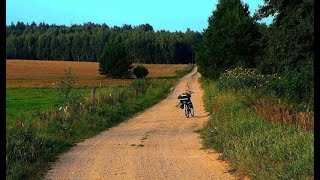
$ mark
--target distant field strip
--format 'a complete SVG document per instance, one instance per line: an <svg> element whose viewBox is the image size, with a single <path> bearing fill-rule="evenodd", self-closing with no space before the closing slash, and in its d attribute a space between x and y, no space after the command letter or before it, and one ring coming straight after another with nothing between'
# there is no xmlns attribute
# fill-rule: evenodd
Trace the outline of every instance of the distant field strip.
<svg viewBox="0 0 320 180"><path fill-rule="evenodd" d="M103 86L122 85L129 84L132 80L124 79L114 79L106 78L99 74L99 62L82 62L60 61L32 60L6 60L6 88L36 87L54 87L56 83L62 75L65 69L71 67L74 74L79 78L77 86L82 87ZM142 65L146 67L149 72L148 77L172 77L176 75L176 71L182 69L188 65L176 64L133 64L136 65Z"/></svg>

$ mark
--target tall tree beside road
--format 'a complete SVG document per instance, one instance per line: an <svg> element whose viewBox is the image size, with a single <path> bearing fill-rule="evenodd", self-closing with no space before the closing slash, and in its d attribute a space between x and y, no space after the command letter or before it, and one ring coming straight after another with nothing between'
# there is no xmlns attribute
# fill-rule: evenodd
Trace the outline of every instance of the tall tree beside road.
<svg viewBox="0 0 320 180"><path fill-rule="evenodd" d="M196 54L197 62L200 72L206 77L213 78L217 78L224 70L238 66L251 67L255 66L257 53L259 46L258 41L261 36L257 22L249 15L248 6L247 4L243 4L240 0L220 0L216 9L210 17L208 21L209 25L204 33L203 41Z"/></svg>

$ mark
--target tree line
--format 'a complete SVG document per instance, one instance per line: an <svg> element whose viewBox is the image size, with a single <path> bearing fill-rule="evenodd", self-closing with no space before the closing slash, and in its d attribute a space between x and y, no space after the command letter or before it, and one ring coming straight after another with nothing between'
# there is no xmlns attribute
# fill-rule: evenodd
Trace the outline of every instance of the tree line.
<svg viewBox="0 0 320 180"><path fill-rule="evenodd" d="M6 58L9 59L60 60L77 61L98 61L103 51L104 47L110 44L117 44L119 43L124 45L131 61L142 63L194 63L195 57L194 48L202 39L201 33L193 31L189 29L184 33L180 32L171 32L163 30L158 31L154 31L153 27L149 24L143 24L133 27L125 23L121 28L117 26L111 27L105 24L97 24L89 22L82 25L73 25L69 26L41 23L37 24L33 21L31 24L20 22L6 26Z"/></svg>

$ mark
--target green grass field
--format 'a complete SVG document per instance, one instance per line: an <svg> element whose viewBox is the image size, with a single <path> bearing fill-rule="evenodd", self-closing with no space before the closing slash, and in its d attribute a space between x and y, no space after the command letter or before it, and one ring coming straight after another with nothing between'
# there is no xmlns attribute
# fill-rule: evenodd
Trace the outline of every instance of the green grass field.
<svg viewBox="0 0 320 180"><path fill-rule="evenodd" d="M6 89L6 120L7 124L9 124L18 121L16 120L29 121L30 119L30 114L37 111L45 111L52 108L58 108L62 105L59 101L58 93L57 89L51 88L16 88L12 89ZM92 88L75 88L74 90L76 94L80 94L84 97L90 96ZM110 88L102 88L97 90L97 93L106 93L110 91Z"/></svg>

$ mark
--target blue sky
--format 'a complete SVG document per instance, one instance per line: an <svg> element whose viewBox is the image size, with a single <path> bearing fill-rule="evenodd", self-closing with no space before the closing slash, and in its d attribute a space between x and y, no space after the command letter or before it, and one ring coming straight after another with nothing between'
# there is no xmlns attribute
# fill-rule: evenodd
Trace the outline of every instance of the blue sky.
<svg viewBox="0 0 320 180"><path fill-rule="evenodd" d="M200 32L208 26L208 18L216 7L218 0L202 0L198 1L194 0L159 0L155 1L149 0L26 0L6 0L6 24L9 25L13 22L21 21L30 24L33 20L37 23L44 22L50 24L65 25L69 26L72 24L82 24L88 21L101 24L105 23L110 26L121 26L124 24L138 25L148 23L153 26L154 30L159 30L163 29L171 31L180 31L184 32L188 28ZM255 12L259 5L263 5L263 0L243 0L243 2L248 4L251 15ZM270 23L272 19L269 19L264 22Z"/></svg>

